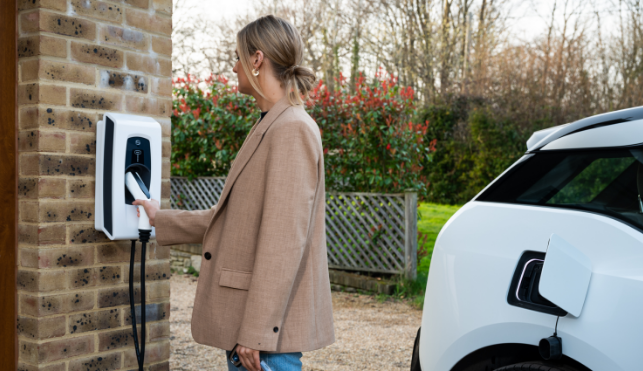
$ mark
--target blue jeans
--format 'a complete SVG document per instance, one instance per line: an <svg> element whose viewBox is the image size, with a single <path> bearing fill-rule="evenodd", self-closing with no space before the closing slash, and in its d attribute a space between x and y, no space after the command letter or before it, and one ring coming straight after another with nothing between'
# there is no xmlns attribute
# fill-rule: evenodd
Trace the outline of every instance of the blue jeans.
<svg viewBox="0 0 643 371"><path fill-rule="evenodd" d="M301 360L302 354L300 351L295 353L260 353L260 359L269 367L274 371L302 371L302 364ZM248 371L245 367L241 366L238 368L233 365L228 359L227 362L229 371ZM226 358L227 360L231 351L226 351Z"/></svg>

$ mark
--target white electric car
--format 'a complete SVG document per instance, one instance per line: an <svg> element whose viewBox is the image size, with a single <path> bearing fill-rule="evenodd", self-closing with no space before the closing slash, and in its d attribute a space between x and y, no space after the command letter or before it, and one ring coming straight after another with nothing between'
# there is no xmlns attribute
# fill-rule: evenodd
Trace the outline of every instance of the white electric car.
<svg viewBox="0 0 643 371"><path fill-rule="evenodd" d="M413 353L411 371L511 371L516 370L643 371L643 174L643 107L599 115L534 133L528 141L526 154L456 213L443 228L437 239L431 262L422 322Z"/></svg>

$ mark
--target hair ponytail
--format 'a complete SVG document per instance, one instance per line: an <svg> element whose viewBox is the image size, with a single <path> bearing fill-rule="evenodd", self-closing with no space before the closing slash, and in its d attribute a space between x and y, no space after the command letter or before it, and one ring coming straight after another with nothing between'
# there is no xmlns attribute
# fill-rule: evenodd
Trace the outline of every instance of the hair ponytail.
<svg viewBox="0 0 643 371"><path fill-rule="evenodd" d="M293 25L285 20L268 14L246 25L237 35L237 48L244 71L248 77L253 88L263 97L257 78L251 73L251 57L260 49L266 58L270 60L276 76L285 87L289 101L293 105L302 104L311 90L316 77L312 69L300 65L303 60L303 42L299 33Z"/></svg>

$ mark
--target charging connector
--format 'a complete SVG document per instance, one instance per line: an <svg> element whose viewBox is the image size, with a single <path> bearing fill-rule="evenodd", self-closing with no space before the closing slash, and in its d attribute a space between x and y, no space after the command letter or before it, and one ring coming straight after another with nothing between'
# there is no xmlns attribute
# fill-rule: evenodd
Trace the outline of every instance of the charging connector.
<svg viewBox="0 0 643 371"><path fill-rule="evenodd" d="M145 341L146 336L145 283L145 267L146 245L149 241L150 236L152 232L152 227L149 222L149 219L143 207L139 207L140 216L138 225L139 235L139 239L141 243L140 283L141 311L141 334L140 349L139 346L135 306L134 283L134 269L136 245L136 240L132 240L129 276L129 290L130 306L132 321L134 342L136 355L140 371L144 371ZM150 201L151 198L148 190L138 173L128 172L125 178L126 185L133 197L137 200L145 200Z"/></svg>

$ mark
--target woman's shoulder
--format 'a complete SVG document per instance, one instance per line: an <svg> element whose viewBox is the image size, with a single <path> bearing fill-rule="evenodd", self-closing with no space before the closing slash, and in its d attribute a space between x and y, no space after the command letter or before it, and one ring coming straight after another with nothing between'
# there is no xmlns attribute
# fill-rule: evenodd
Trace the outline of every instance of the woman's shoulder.
<svg viewBox="0 0 643 371"><path fill-rule="evenodd" d="M317 138L321 139L320 131L319 127L312 117L306 112L302 105L289 106L277 119L276 118L269 131L284 133L288 133L308 136L311 135Z"/></svg>

